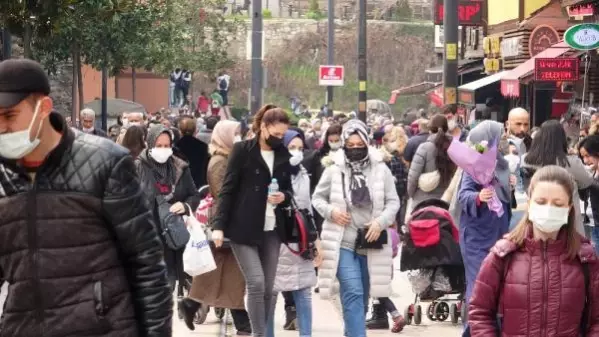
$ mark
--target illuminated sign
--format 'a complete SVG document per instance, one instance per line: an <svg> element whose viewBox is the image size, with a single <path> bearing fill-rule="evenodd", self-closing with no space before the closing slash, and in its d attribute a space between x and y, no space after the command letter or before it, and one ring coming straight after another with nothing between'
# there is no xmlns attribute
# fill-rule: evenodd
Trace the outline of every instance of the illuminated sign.
<svg viewBox="0 0 599 337"><path fill-rule="evenodd" d="M535 61L535 66L534 73L536 81L551 81L555 82L568 81L575 81L579 79L579 62L578 58L537 58Z"/></svg>
<svg viewBox="0 0 599 337"><path fill-rule="evenodd" d="M458 8L458 12L459 24L465 26L483 26L483 10L485 2L483 1L463 0L459 0ZM435 0L435 8L434 23L438 25L443 24L444 8L443 0Z"/></svg>

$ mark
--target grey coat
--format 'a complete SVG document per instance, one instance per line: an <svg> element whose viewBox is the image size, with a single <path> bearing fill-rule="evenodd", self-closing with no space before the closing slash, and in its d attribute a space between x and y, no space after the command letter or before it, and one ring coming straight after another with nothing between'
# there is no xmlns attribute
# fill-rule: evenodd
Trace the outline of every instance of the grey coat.
<svg viewBox="0 0 599 337"><path fill-rule="evenodd" d="M440 182L439 186L430 192L426 192L420 189L418 185L419 176L424 173L429 173L437 170L436 163L437 149L432 141L437 134L430 136L427 142L420 145L417 150L411 163L408 175L408 180L407 189L408 197L412 199L412 207L422 201L431 198L441 198L451 181L444 182Z"/></svg>
<svg viewBox="0 0 599 337"><path fill-rule="evenodd" d="M274 287L274 292L289 291L293 291L315 286L317 282L317 278L312 261L303 259L303 258L292 253L286 245L281 245L279 259ZM310 190L310 178L306 170L302 167L299 173L292 177L292 181L295 201L300 209L311 209ZM297 251L298 249L298 244L292 243L288 246Z"/></svg>
<svg viewBox="0 0 599 337"><path fill-rule="evenodd" d="M592 176L586 169L580 158L574 155L569 155L568 157L569 167L565 167L573 177L577 185L577 189L574 190L573 201L573 205L580 205L580 200L578 190L581 189L585 189L591 186L595 182ZM581 213L579 212L575 212L575 222L577 231L584 237L585 233ZM531 168L537 171L540 167L528 164L525 161L526 153L522 158L521 164L523 168ZM529 187L526 183L530 179L525 179L525 188L527 192Z"/></svg>

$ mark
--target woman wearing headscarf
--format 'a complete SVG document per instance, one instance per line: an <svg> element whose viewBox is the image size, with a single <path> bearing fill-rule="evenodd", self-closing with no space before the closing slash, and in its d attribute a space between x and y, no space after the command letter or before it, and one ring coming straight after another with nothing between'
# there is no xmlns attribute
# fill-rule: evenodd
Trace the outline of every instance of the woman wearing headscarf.
<svg viewBox="0 0 599 337"><path fill-rule="evenodd" d="M185 321L190 329L194 331L193 319L195 314L203 305L215 308L230 308L232 316L238 335L251 335L251 329L248 316L244 306L245 281L234 255L229 246L211 250L218 268L214 271L194 277L188 298L183 301L183 312ZM229 155L235 143L241 141L239 122L225 120L217 123L212 133L209 149L210 159L207 171L207 177L210 194L214 199L212 213L215 213L218 202L217 198L226 172Z"/></svg>
<svg viewBox="0 0 599 337"><path fill-rule="evenodd" d="M158 203L165 202L171 205L169 210L173 213L183 215L192 215L199 204L199 193L195 186L187 163L181 159L173 155L173 135L169 129L161 125L156 125L148 130L147 139L147 149L143 150L136 160L136 166L143 189L147 196L148 205L153 211L155 223L158 227L158 232L162 233L158 211ZM184 279L183 274L182 257L183 249L175 251L167 247L162 236L165 258L171 286L173 290L176 282ZM182 285L180 281L179 292L182 296Z"/></svg>
<svg viewBox="0 0 599 337"><path fill-rule="evenodd" d="M293 300L293 307L289 307L286 302L285 308L287 319L297 316L297 323L293 324L299 331L299 337L308 337L312 335L312 301L311 292L317 281L314 266L319 263L321 256L317 256L315 261L308 260L293 253L290 249L298 250L298 244L292 243L288 246L284 245L281 246L274 288L275 292L282 292L286 299L290 296ZM294 194L294 200L299 209L311 210L310 178L307 171L302 165L305 143L302 135L297 131L289 129L285 134L283 140L285 145L290 152L291 176ZM271 309L267 334L268 337L274 337L274 323L276 296ZM319 247L318 240L314 246ZM284 329L290 330L287 324ZM294 313L290 314L291 309Z"/></svg>
<svg viewBox="0 0 599 337"><path fill-rule="evenodd" d="M323 261L319 271L319 285L321 297L329 299L334 295L338 280L346 337L366 337L365 314L368 307L369 295L373 297L388 297L391 291L390 287L392 270L392 248L387 235L387 242L382 249L356 249L356 240L360 232L365 233L366 240L370 242L376 241L380 236L394 221L400 205L392 174L383 161L378 150L368 148L369 140L366 124L358 120L352 120L344 124L342 134L343 150L334 154L334 164L326 168L313 195L313 206L325 219L321 236Z"/></svg>
<svg viewBox="0 0 599 337"><path fill-rule="evenodd" d="M465 299L467 308L477 276L483 261L497 241L503 237L508 231L511 214L510 196L511 196L509 163L505 160L502 152L497 151L497 162L494 173L495 177L492 183L495 192L480 185L468 173L463 173L458 193L458 199L461 211L459 231L460 237L460 246L466 274L466 290ZM473 145L483 142L501 142L504 128L502 124L495 121L486 120L479 123L469 133L468 142ZM487 203L491 200L494 192L503 205L503 214L500 216L489 208ZM467 320L464 320L465 327L464 336L469 336L469 330L467 326Z"/></svg>

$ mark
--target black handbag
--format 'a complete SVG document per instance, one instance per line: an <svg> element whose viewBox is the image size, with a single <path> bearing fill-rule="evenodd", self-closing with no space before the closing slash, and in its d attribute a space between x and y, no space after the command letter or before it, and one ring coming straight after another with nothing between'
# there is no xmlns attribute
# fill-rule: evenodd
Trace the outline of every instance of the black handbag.
<svg viewBox="0 0 599 337"><path fill-rule="evenodd" d="M190 234L181 215L170 212L171 205L161 196L157 196L156 199L161 232L160 232L168 248L175 250L179 250L184 248L190 238Z"/></svg>
<svg viewBox="0 0 599 337"><path fill-rule="evenodd" d="M355 246L355 249L383 249L383 245L387 243L388 238L387 237L387 230L382 230L378 239L372 242L367 242L366 235L368 231L368 227L362 228L357 230L357 234ZM342 178L341 176L343 194L346 204L350 205L346 194L345 183L345 174L342 173Z"/></svg>
<svg viewBox="0 0 599 337"><path fill-rule="evenodd" d="M366 235L368 231L368 228L361 228L363 229L358 229L357 233L355 249L383 249L383 244L387 244L388 236L386 230L382 230L378 239L372 242L367 242Z"/></svg>

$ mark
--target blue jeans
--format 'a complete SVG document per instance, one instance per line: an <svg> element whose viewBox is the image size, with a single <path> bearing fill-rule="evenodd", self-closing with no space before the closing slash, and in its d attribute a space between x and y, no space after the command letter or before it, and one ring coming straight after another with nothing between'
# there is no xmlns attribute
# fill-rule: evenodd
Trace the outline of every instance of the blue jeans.
<svg viewBox="0 0 599 337"><path fill-rule="evenodd" d="M290 291L294 299L297 316L297 320L300 337L312 337L312 290L309 286L308 288L301 289L294 291ZM267 332L266 337L274 337L274 316L276 299L272 305L272 309L268 319Z"/></svg>
<svg viewBox="0 0 599 337"><path fill-rule="evenodd" d="M340 298L343 311L344 329L346 337L366 337L366 327L365 325L366 311L368 307L369 293L369 276L366 256L355 254L353 251L341 248L340 251L337 276L340 286Z"/></svg>

